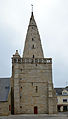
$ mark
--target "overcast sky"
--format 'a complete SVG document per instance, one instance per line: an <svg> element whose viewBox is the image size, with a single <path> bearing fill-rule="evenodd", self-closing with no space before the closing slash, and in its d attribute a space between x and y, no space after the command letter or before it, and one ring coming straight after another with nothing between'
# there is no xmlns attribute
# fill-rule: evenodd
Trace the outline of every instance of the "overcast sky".
<svg viewBox="0 0 68 119"><path fill-rule="evenodd" d="M11 61L12 62L11 58L17 48L22 57L23 52L24 44L27 30L31 13L31 4L35 5L34 6L34 15L39 31L41 39L43 49L45 58L46 57L52 57L53 63L53 79L54 87L63 87L67 85L68 85L68 0L0 0L0 77L10 77L11 75L12 65Z"/></svg>

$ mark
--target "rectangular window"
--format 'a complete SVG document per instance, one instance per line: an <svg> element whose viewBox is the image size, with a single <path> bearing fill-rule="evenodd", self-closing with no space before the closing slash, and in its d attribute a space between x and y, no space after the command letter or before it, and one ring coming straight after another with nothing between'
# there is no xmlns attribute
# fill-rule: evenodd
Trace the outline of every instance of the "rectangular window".
<svg viewBox="0 0 68 119"><path fill-rule="evenodd" d="M32 49L36 49L35 48L33 43Z"/></svg>
<svg viewBox="0 0 68 119"><path fill-rule="evenodd" d="M67 106L63 106L63 111L67 111Z"/></svg>
<svg viewBox="0 0 68 119"><path fill-rule="evenodd" d="M20 100L21 98L23 96L20 96Z"/></svg>
<svg viewBox="0 0 68 119"><path fill-rule="evenodd" d="M34 38L32 38L32 41L34 41Z"/></svg>
<svg viewBox="0 0 68 119"><path fill-rule="evenodd" d="M19 107L22 108L22 106Z"/></svg>
<svg viewBox="0 0 68 119"><path fill-rule="evenodd" d="M38 91L38 86L36 86L36 94Z"/></svg>
<svg viewBox="0 0 68 119"><path fill-rule="evenodd" d="M67 99L63 99L63 102L67 102Z"/></svg>
<svg viewBox="0 0 68 119"><path fill-rule="evenodd" d="M63 92L63 95L67 95L67 92Z"/></svg>

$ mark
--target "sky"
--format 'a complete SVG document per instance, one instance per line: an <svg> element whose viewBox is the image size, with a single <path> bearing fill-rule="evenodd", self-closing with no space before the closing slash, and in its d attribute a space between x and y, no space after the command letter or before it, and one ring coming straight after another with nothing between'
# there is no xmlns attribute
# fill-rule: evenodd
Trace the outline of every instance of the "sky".
<svg viewBox="0 0 68 119"><path fill-rule="evenodd" d="M33 8L34 14L34 15L38 28L40 35L41 40L44 54L45 57L50 58L51 56L53 64L52 66L53 72L52 70L54 87L64 87L68 85L68 0L0 0L0 78L3 77L11 77L12 71L12 59L11 59L16 50L19 50L20 55L22 56L23 52L25 39L29 22L31 14L31 4L35 5L34 6Z"/></svg>

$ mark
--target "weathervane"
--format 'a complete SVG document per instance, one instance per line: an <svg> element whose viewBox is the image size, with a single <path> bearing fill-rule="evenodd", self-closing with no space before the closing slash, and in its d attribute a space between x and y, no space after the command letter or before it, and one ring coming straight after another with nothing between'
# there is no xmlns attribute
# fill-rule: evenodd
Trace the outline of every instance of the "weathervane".
<svg viewBox="0 0 68 119"><path fill-rule="evenodd" d="M66 87L68 83L66 80Z"/></svg>
<svg viewBox="0 0 68 119"><path fill-rule="evenodd" d="M32 13L33 11L33 4L31 4L32 8Z"/></svg>

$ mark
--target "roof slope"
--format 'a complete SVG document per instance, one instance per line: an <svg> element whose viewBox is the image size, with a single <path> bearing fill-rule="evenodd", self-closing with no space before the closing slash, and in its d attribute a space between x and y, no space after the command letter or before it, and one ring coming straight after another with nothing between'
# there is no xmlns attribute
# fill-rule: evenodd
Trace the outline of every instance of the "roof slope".
<svg viewBox="0 0 68 119"><path fill-rule="evenodd" d="M64 88L54 88L56 92L57 95L62 95L62 92Z"/></svg>
<svg viewBox="0 0 68 119"><path fill-rule="evenodd" d="M10 78L0 78L0 101L7 101L8 97L8 95L10 88Z"/></svg>
<svg viewBox="0 0 68 119"><path fill-rule="evenodd" d="M62 95L62 91L65 90L67 90L68 92L68 87L64 87L66 88L54 88L56 92L56 95Z"/></svg>

